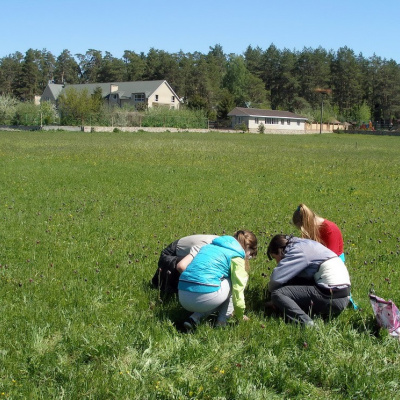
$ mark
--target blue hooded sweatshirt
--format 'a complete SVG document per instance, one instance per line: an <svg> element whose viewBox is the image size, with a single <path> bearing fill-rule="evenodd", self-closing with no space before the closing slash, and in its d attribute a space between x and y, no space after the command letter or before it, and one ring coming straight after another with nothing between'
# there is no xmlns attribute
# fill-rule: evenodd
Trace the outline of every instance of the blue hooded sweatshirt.
<svg viewBox="0 0 400 400"><path fill-rule="evenodd" d="M211 244L206 245L201 248L199 252L181 275L179 281L178 289L198 293L209 293L219 290L222 280L231 277L231 260L237 257L244 259L245 253L239 242L231 236L220 236L213 240Z"/></svg>

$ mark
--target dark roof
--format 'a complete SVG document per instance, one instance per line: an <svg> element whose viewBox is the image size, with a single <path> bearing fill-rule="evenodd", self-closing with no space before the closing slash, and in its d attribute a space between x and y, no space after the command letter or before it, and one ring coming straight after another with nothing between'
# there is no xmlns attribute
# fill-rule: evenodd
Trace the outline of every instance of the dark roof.
<svg viewBox="0 0 400 400"><path fill-rule="evenodd" d="M65 88L73 88L79 90L87 89L89 93L93 93L97 88L101 88L103 96L104 97L110 94L111 85L114 85L118 87L118 90L112 93L122 94L121 93L145 93L147 97L151 95L161 84L165 82L164 80L159 80L157 81L143 81L121 82L96 83L80 84L69 84L65 85Z"/></svg>
<svg viewBox="0 0 400 400"><path fill-rule="evenodd" d="M175 96L178 101L180 100L167 81L163 80L157 80L153 81L142 81L120 82L97 83L79 84L67 84L63 87L62 85L55 85L59 91L54 98L57 98L61 91L69 88L73 88L77 90L82 90L86 89L91 95L97 88L101 88L103 97L107 97L110 93L111 85L116 85L119 89L112 93L118 93L120 97L125 98L129 98L130 94L135 93L144 93L147 98L152 94L164 83L166 84L171 91Z"/></svg>
<svg viewBox="0 0 400 400"><path fill-rule="evenodd" d="M51 83L47 85L48 87L48 89L53 96L55 100L56 99L57 99L62 90L64 86L65 85L59 84L55 84Z"/></svg>
<svg viewBox="0 0 400 400"><path fill-rule="evenodd" d="M236 116L259 117L274 117L283 118L298 119L307 120L307 118L291 112L287 111L273 110L257 109L253 108L235 107L232 111L228 113L228 116Z"/></svg>

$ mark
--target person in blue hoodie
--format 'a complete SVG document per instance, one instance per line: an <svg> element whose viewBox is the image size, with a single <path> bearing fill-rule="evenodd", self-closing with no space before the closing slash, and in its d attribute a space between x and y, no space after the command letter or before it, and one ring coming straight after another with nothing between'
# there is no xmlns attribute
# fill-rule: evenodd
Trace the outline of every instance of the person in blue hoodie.
<svg viewBox="0 0 400 400"><path fill-rule="evenodd" d="M184 323L184 327L189 330L194 328L203 318L217 311L217 326L224 326L233 313L240 320L244 318L245 303L244 298L244 291L248 278L248 260L257 255L257 239L253 232L246 230L239 230L232 236L221 236L214 239L210 244L203 246L194 258L190 254L178 263L177 268L181 274L179 279L178 290L179 301L184 308L194 313Z"/></svg>

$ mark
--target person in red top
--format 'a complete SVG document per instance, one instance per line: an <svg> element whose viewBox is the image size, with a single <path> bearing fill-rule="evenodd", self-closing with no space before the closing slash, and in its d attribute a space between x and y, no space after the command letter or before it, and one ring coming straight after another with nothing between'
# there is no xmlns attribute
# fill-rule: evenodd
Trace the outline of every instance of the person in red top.
<svg viewBox="0 0 400 400"><path fill-rule="evenodd" d="M343 236L338 226L333 222L323 218L314 213L313 211L304 204L300 204L295 211L292 218L293 223L301 232L302 238L311 239L320 243L335 253L345 262L345 257L343 251Z"/></svg>
<svg viewBox="0 0 400 400"><path fill-rule="evenodd" d="M334 223L315 214L315 213L303 203L298 206L293 215L292 220L293 224L301 231L302 238L309 239L319 242L339 256L345 263L345 256L343 250L343 236L338 226ZM357 310L358 306L354 301L350 292L350 301L354 309Z"/></svg>

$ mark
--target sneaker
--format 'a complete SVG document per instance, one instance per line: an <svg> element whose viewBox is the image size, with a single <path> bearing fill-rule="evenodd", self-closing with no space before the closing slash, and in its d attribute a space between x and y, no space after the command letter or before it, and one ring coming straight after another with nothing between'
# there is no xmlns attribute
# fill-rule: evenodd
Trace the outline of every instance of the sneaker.
<svg viewBox="0 0 400 400"><path fill-rule="evenodd" d="M183 324L184 328L188 331L190 331L196 329L197 324L195 320L193 318L189 317Z"/></svg>

